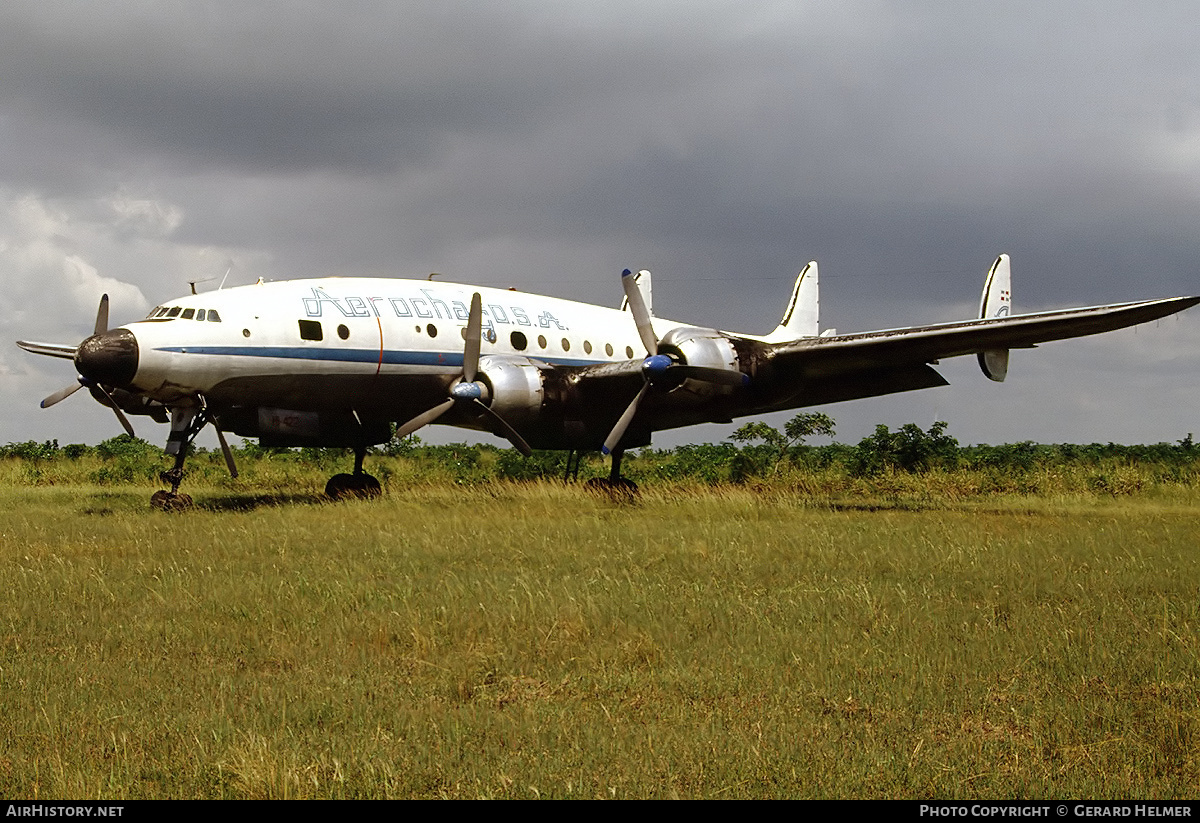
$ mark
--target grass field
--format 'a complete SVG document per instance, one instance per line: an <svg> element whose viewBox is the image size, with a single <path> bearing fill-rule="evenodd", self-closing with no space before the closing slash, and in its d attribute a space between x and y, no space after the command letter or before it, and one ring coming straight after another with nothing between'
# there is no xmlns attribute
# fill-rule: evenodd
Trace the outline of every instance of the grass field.
<svg viewBox="0 0 1200 823"><path fill-rule="evenodd" d="M631 504L551 482L412 485L392 480L379 501L324 504L317 483L297 477L289 486L191 485L200 508L178 516L149 511L150 485L57 484L13 464L0 475L0 795L15 798L250 797L582 797L1173 798L1200 795L1199 488L1191 485L1053 495L918 494L902 483L879 494L811 495L756 486L650 486Z"/></svg>

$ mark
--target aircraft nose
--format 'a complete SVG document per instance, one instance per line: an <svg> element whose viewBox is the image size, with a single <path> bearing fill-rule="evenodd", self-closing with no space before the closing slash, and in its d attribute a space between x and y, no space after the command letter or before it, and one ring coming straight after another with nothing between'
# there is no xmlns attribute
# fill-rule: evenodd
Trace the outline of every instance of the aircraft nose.
<svg viewBox="0 0 1200 823"><path fill-rule="evenodd" d="M131 383L136 373L139 359L139 351L135 335L127 329L119 328L102 332L87 338L78 346L74 359L76 369L84 378L101 384L113 386L125 386Z"/></svg>

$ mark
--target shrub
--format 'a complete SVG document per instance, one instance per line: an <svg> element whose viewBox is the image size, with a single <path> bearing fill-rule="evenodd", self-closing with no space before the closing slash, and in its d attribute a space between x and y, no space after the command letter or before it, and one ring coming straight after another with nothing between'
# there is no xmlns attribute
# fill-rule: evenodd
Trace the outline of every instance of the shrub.
<svg viewBox="0 0 1200 823"><path fill-rule="evenodd" d="M956 439L945 434L948 423L939 420L931 426L928 432L923 432L917 424L907 423L894 433L885 424L877 426L874 434L860 441L850 466L851 473L856 476L867 476L877 474L887 469L911 472L921 472L936 467L948 469L956 468L958 463L958 444Z"/></svg>

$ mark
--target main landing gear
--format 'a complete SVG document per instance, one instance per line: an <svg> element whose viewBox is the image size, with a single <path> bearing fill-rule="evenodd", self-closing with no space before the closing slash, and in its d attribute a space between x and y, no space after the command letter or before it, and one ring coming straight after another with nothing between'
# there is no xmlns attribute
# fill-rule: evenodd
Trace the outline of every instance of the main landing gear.
<svg viewBox="0 0 1200 823"><path fill-rule="evenodd" d="M174 456L174 466L158 475L162 482L170 485L170 490L158 490L151 496L151 507L163 511L183 511L194 506L191 496L180 492L179 488L185 476L184 466L188 450L195 438L206 425L212 424L218 439L231 476L236 478L238 473L233 456L215 416L209 409L203 396L196 396L191 405L172 407L170 423L171 427L166 448L167 453ZM355 461L353 474L342 473L334 476L326 484L325 495L335 500L353 497L360 498L371 498L379 496L382 490L378 480L362 470L368 446L355 446Z"/></svg>
<svg viewBox="0 0 1200 823"><path fill-rule="evenodd" d="M341 473L333 476L328 482L325 489L326 496L332 499L337 500L348 498L373 498L381 495L381 485L377 479L363 471L363 463L366 453L366 447L355 448L355 465L353 474Z"/></svg>
<svg viewBox="0 0 1200 823"><path fill-rule="evenodd" d="M592 490L605 492L615 496L631 498L638 493L638 485L630 480L621 476L620 467L624 453L624 449L614 449L611 453L612 460L609 478L593 478L586 483L587 487Z"/></svg>

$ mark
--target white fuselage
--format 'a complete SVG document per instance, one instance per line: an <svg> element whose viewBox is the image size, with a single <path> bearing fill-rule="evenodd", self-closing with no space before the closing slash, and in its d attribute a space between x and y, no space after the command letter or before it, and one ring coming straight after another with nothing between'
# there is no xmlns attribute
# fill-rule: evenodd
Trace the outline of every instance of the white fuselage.
<svg viewBox="0 0 1200 823"><path fill-rule="evenodd" d="M472 293L480 292L483 302L483 355L508 355L562 366L626 361L645 354L632 319L626 311L515 291L438 282L365 278L327 278L260 284L192 295L162 304L151 315L178 308L175 318L150 318L123 326L136 334L141 355L134 386L162 402L172 402L185 395L211 392L230 379L285 374L405 375L454 374L462 367L463 337ZM682 325L666 320L655 322L665 329ZM331 399L314 397L317 406ZM188 320L181 316L189 309L194 311ZM207 319L216 311L220 322ZM194 319L202 309L206 320Z"/></svg>

